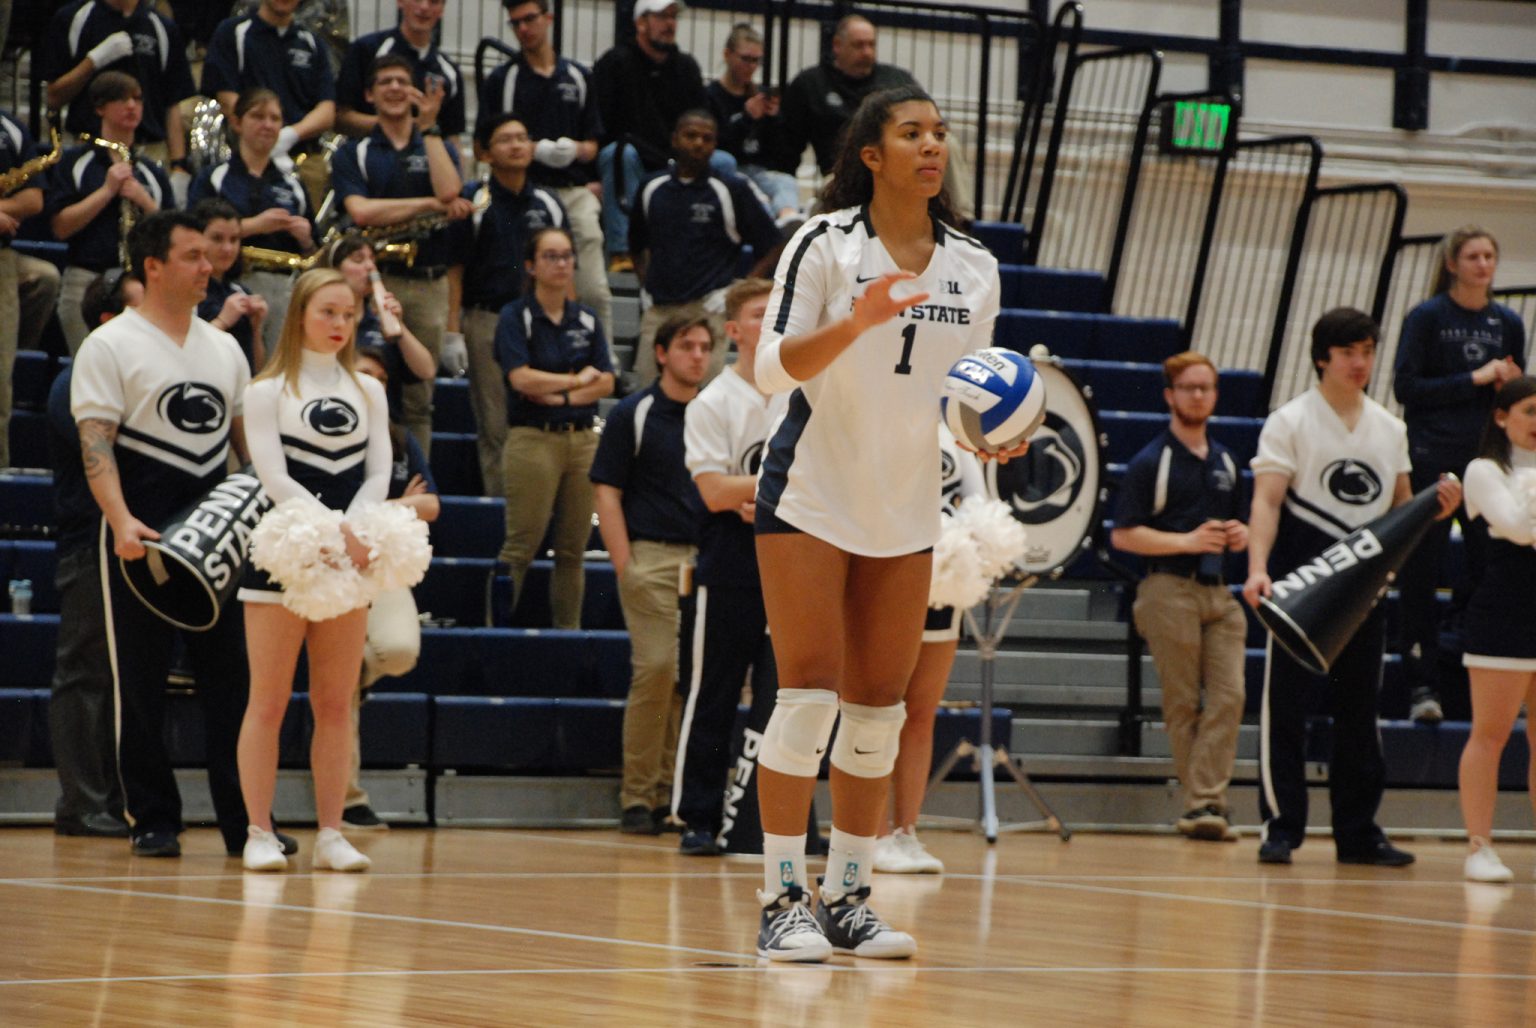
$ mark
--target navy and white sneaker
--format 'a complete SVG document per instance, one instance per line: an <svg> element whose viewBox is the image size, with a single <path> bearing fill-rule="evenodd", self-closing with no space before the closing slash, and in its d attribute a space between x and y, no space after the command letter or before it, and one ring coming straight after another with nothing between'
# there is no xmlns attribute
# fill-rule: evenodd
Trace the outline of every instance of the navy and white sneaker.
<svg viewBox="0 0 1536 1028"><path fill-rule="evenodd" d="M858 890L829 899L824 891L816 912L816 918L834 951L868 958L899 959L911 957L916 953L916 942L910 934L895 930L881 920L867 905L871 887L865 886Z"/></svg>
<svg viewBox="0 0 1536 1028"><path fill-rule="evenodd" d="M757 949L758 956L774 961L799 962L821 962L831 957L832 947L816 916L811 912L808 898L801 886L790 886L786 891L776 894L759 891L758 897L763 906Z"/></svg>

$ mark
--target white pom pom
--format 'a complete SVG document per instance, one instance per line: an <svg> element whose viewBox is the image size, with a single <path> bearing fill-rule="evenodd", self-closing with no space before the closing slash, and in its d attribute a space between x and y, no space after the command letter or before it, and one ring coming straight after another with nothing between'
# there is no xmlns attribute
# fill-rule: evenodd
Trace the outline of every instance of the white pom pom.
<svg viewBox="0 0 1536 1028"><path fill-rule="evenodd" d="M984 574L969 532L952 517L946 515L940 537L934 548L929 605L936 608L949 606L964 609L974 606L986 597L990 584L990 578Z"/></svg>
<svg viewBox="0 0 1536 1028"><path fill-rule="evenodd" d="M357 539L369 548L369 564L363 574L373 595L413 586L421 581L430 565L432 550L428 540L428 529L412 508L401 504L381 503L366 505L351 513L347 521Z"/></svg>
<svg viewBox="0 0 1536 1028"><path fill-rule="evenodd" d="M303 498L291 498L266 513L251 535L250 560L283 587L282 604L296 615L312 621L327 620L369 603L369 595L362 577L346 554L345 539L341 531L342 515Z"/></svg>
<svg viewBox="0 0 1536 1028"><path fill-rule="evenodd" d="M981 572L989 581L1005 574L1013 569L1016 560L1024 554L1026 547L1026 529L1011 513L1007 504L995 499L979 497L970 497L960 504L955 518L958 525L968 533L976 550Z"/></svg>

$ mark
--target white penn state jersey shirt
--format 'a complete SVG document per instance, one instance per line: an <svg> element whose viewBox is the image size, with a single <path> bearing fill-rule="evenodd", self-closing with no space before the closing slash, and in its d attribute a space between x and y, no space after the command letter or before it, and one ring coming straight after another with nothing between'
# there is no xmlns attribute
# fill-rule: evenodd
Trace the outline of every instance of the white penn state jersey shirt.
<svg viewBox="0 0 1536 1028"><path fill-rule="evenodd" d="M1254 474L1273 473L1289 475L1290 481L1284 503L1285 511L1330 537L1340 538L1391 509L1398 475L1411 469L1405 424L1368 396L1363 398L1363 408L1354 429L1350 430L1315 386L1273 411L1262 428L1257 453L1250 465Z"/></svg>
<svg viewBox="0 0 1536 1028"><path fill-rule="evenodd" d="M739 375L733 366L728 366L685 407L685 460L691 477L712 472L731 476L757 473L769 432L787 408L788 394L765 395Z"/></svg>
<svg viewBox="0 0 1536 1028"><path fill-rule="evenodd" d="M990 345L1001 299L996 259L980 243L935 221L935 252L922 274L895 287L896 296L927 292L929 299L861 335L823 371L805 383L795 382L783 368L778 351L783 338L802 335L850 315L853 301L877 278L900 270L874 233L865 208L852 208L813 218L795 234L778 266L756 361L758 386L769 392L792 391L787 412L773 433L760 480L758 501L787 523L852 553L883 558L921 551L934 545L939 533L940 453L935 427L944 376L961 355Z"/></svg>

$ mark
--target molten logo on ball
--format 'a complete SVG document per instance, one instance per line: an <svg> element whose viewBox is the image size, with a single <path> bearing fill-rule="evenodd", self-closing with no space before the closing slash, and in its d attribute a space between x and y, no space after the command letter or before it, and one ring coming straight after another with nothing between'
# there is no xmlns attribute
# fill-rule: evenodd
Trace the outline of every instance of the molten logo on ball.
<svg viewBox="0 0 1536 1028"><path fill-rule="evenodd" d="M993 346L967 355L953 365L945 378L941 403L941 418L958 441L978 451L996 452L1013 448L1030 436L1041 423L1045 415L1046 400L1044 383L1028 357L1008 349Z"/></svg>

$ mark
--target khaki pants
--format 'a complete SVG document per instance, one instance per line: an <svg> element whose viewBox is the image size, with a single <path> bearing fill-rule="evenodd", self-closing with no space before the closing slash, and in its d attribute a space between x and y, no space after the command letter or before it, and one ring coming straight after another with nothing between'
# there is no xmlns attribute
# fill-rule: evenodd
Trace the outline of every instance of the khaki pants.
<svg viewBox="0 0 1536 1028"><path fill-rule="evenodd" d="M553 628L579 630L584 591L583 557L591 533L594 489L588 476L597 446L596 431L552 432L524 425L508 428L503 453L503 478L506 484L506 536L498 559L507 562L512 583L512 605L515 610L528 568L548 528L553 524L554 568L550 586Z"/></svg>
<svg viewBox="0 0 1536 1028"><path fill-rule="evenodd" d="M35 350L39 348L41 337L48 320L55 312L62 281L61 271L50 261L18 253L15 256L17 271L20 311L18 331L18 350Z"/></svg>
<svg viewBox="0 0 1536 1028"><path fill-rule="evenodd" d="M707 384L724 368L729 344L724 335L724 289L714 291L698 301L674 305L655 305L645 310L641 317L633 368L634 381L637 388L647 388L657 377L659 370L655 357L654 340L658 330L668 321L681 317L707 317L715 342L708 371L702 385Z"/></svg>
<svg viewBox="0 0 1536 1028"><path fill-rule="evenodd" d="M448 309L448 284L445 276L430 280L403 275L391 270L383 270L382 277L386 289L395 295L403 307L403 323L430 352L435 363L441 354L443 335L446 330ZM425 456L430 456L433 381L406 384L402 389L403 423L416 439Z"/></svg>
<svg viewBox="0 0 1536 1028"><path fill-rule="evenodd" d="M1232 773L1244 704L1245 616L1235 600L1224 585L1204 585L1176 574L1152 573L1140 584L1133 610L1136 628L1147 641L1161 682L1163 713L1177 772L1183 789L1185 812L1210 805L1226 810L1226 793Z"/></svg>
<svg viewBox="0 0 1536 1028"><path fill-rule="evenodd" d="M365 691L381 677L403 675L416 665L421 649L420 623L413 595L408 587L381 594L373 603L369 612L361 681L355 693L352 711L353 746L351 771L344 806L368 805L370 799L360 783L360 711Z"/></svg>
<svg viewBox="0 0 1536 1028"><path fill-rule="evenodd" d="M17 274L17 256L10 246L0 248L0 468L10 467L9 428L13 404L13 377L20 318L20 305Z"/></svg>
<svg viewBox="0 0 1536 1028"><path fill-rule="evenodd" d="M505 495L502 465L504 445L507 437L507 402L505 377L495 353L495 332L500 315L487 310L464 308L460 323L468 354L468 370L470 401L477 431L477 454L482 476L483 493L487 496Z"/></svg>
<svg viewBox="0 0 1536 1028"><path fill-rule="evenodd" d="M96 326L86 326L81 309L84 292L100 273L82 267L70 265L64 269L58 297L57 311L61 329L71 356L76 354L85 338Z"/></svg>
<svg viewBox="0 0 1536 1028"><path fill-rule="evenodd" d="M632 680L623 725L624 763L620 798L622 810L641 805L649 809L665 808L670 801L682 702L677 689L679 592L683 568L695 557L695 546L636 540L631 545L631 560L618 582L620 600L631 642Z"/></svg>
<svg viewBox="0 0 1536 1028"><path fill-rule="evenodd" d="M585 185L554 190L569 215L569 225L575 242L577 257L575 284L578 300L594 310L611 342L612 322L612 299L607 274L607 262L604 254L600 201Z"/></svg>

